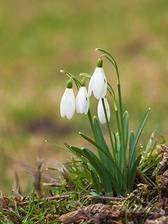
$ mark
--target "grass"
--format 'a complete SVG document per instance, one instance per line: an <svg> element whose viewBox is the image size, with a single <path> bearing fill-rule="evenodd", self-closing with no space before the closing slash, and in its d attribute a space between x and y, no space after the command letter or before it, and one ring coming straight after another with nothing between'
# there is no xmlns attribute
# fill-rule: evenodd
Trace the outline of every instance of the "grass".
<svg viewBox="0 0 168 224"><path fill-rule="evenodd" d="M48 185L52 182L50 182L42 188L42 197L38 195L39 191L38 184L34 185L35 186L35 190L25 196L21 195L21 191L17 189L21 189L19 184L15 189L15 195L8 198L4 197L1 197L2 206L0 209L0 217L1 223L9 223L10 219L12 222L25 223L59 223L58 218L59 215L73 210L84 205L88 204L88 200L86 196L89 194L91 186L89 182L89 173L85 167L81 163L76 161L73 161L65 165L64 170L60 171L54 168L50 168L58 177L50 179L55 181L56 185L52 186ZM35 179L35 181L39 181L39 186L46 181ZM8 204L5 208L5 201Z"/></svg>
<svg viewBox="0 0 168 224"><path fill-rule="evenodd" d="M152 106L152 117L149 129L157 129L160 134L166 134L167 128L167 112L168 104L166 95L167 89L167 34L167 14L168 4L166 0L154 1L150 0L134 1L130 0L117 2L106 0L105 2L89 1L81 2L75 1L46 1L40 2L33 0L27 2L6 0L0 2L0 42L1 46L0 55L0 100L1 104L0 115L0 142L5 156L13 159L0 166L5 170L8 181L0 182L0 189L9 192L11 187L10 181L14 175L13 170L19 171L14 161L16 157L24 161L28 160L34 162L32 157L41 156L47 158L51 164L62 162L64 158L65 152L61 154L56 145L68 138L68 142L82 143L78 137L70 130L68 134L64 131L60 132L64 126L68 128L73 124L60 121L59 112L59 102L66 79L59 73L59 69L66 65L65 69L77 74L77 71L92 72L94 67L94 62L97 55L93 52L95 47L102 47L107 49L117 56L122 75L121 80L124 87L124 93L127 105L133 119L132 126L138 119L145 105ZM57 131L51 131L51 127L42 133L38 131L34 133L30 127L40 121L45 124L46 119L50 119ZM76 129L83 125L78 117L73 123ZM53 144L44 144L46 139L55 143ZM107 73L111 70L107 66Z"/></svg>
<svg viewBox="0 0 168 224"><path fill-rule="evenodd" d="M147 217L152 217L160 214L161 204L160 200L164 200L161 187L158 182L161 174L160 172L164 165L160 163L155 163L158 160L151 156L152 160L148 159L148 164L151 172L147 174L149 178L153 177L153 182L143 183L143 180L137 177L136 184L134 191L124 197L104 197L104 195L97 195L93 186L91 183L91 178L90 173L86 165L79 161L72 160L64 165L64 169L60 170L53 167L48 168L47 173L44 164L39 161L35 170L33 171L34 175L34 188L31 193L25 194L22 191L22 187L18 179L15 187L13 196L7 197L1 194L0 201L0 224L18 223L16 224L23 223L27 224L34 223L44 223L48 224L57 223L61 223L59 217L63 214L77 210L85 206L93 205L94 207L98 203L110 206L114 216L112 221L122 221L125 223L132 220L135 223L144 223ZM87 213L87 217L98 217L100 211L92 210L86 209ZM157 150L155 153L156 157L159 155ZM156 148L156 144L152 151L152 154ZM73 217L72 213L68 216ZM159 162L162 160L160 156ZM115 212L117 208L118 213ZM145 165L146 161L142 164ZM157 147L161 147L158 144ZM155 188L153 185L155 182ZM85 223L90 223L86 221ZM166 209L165 211L167 215Z"/></svg>

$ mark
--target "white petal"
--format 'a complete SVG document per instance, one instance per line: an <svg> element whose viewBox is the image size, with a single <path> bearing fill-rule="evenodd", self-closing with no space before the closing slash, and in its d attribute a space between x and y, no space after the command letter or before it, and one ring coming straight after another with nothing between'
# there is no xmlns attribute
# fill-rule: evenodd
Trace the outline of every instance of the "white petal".
<svg viewBox="0 0 168 224"><path fill-rule="evenodd" d="M104 124L105 122L106 124L106 119L103 106L102 99L100 99L98 103L98 107L97 110L98 116L100 123ZM106 98L104 98L105 107L107 115L108 121L110 120L110 108L108 102Z"/></svg>
<svg viewBox="0 0 168 224"><path fill-rule="evenodd" d="M87 114L89 107L89 100L86 87L82 86L84 87L80 87L80 88L77 95L76 100L76 109L77 113L86 114Z"/></svg>
<svg viewBox="0 0 168 224"><path fill-rule="evenodd" d="M64 107L65 104L67 91L65 90L63 95L61 99L60 107L60 111L61 117L65 117L65 105Z"/></svg>
<svg viewBox="0 0 168 224"><path fill-rule="evenodd" d="M73 116L75 112L75 98L73 90L69 88L66 88L66 89L63 95L61 100L60 109L61 117L68 117L66 118L71 119Z"/></svg>
<svg viewBox="0 0 168 224"><path fill-rule="evenodd" d="M94 78L94 74L93 74L90 79L88 87L88 96L90 97L92 93L93 89L92 87L93 85Z"/></svg>
<svg viewBox="0 0 168 224"><path fill-rule="evenodd" d="M96 67L96 68L93 74L92 89L94 96L98 99L102 98L106 95L107 89L107 82L106 77L104 71L102 67Z"/></svg>
<svg viewBox="0 0 168 224"><path fill-rule="evenodd" d="M104 87L103 98L106 96L107 92L107 80L105 75L104 78Z"/></svg>

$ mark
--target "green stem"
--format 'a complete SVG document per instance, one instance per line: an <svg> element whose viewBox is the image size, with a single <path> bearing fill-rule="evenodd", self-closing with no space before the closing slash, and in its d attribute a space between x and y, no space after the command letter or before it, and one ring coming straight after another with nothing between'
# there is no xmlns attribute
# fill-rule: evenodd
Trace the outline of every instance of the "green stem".
<svg viewBox="0 0 168 224"><path fill-rule="evenodd" d="M103 53L104 54L99 57L102 57L103 56L110 61L110 62L114 67L116 71L117 79L118 94L119 100L119 104L120 118L121 124L123 135L124 137L124 130L123 126L124 128L123 121L123 115L122 100L121 88L120 83L120 76L119 71L116 60L115 59L109 52L103 49L99 48L95 49Z"/></svg>
<svg viewBox="0 0 168 224"><path fill-rule="evenodd" d="M118 93L119 107L120 119L121 125L121 129L122 135L121 137L123 148L125 144L124 143L124 132L123 117L122 99L121 89L120 80L120 76L119 71L116 60L114 58L109 52L103 49L98 48L97 50L98 50L104 54L100 56L103 56L112 64L116 71L117 79L117 87Z"/></svg>
<svg viewBox="0 0 168 224"><path fill-rule="evenodd" d="M114 58L108 53L109 56L106 56L107 59L111 62L114 67L116 71L117 77L117 88L118 92L119 108L119 113L120 115L118 119L120 123L119 127L120 125L120 133L119 131L121 138L121 142L123 150L124 160L124 166L126 169L126 151L124 141L124 131L123 116L122 98L121 90L120 79L119 70L116 62ZM109 58L110 56L111 58L111 59Z"/></svg>
<svg viewBox="0 0 168 224"><path fill-rule="evenodd" d="M111 85L109 84L111 83L107 83L107 88L110 94L113 98L115 101L115 93Z"/></svg>
<svg viewBox="0 0 168 224"><path fill-rule="evenodd" d="M91 127L93 134L94 134L94 128L91 114L90 109L88 111L88 116ZM95 137L96 136L94 136L94 137Z"/></svg>
<svg viewBox="0 0 168 224"><path fill-rule="evenodd" d="M121 137L123 146L123 148L125 144L124 143L124 130L123 117L123 113L122 102L122 98L120 84L119 82L118 85L117 84L118 88L119 103L119 109L120 115L121 129L122 136Z"/></svg>
<svg viewBox="0 0 168 224"><path fill-rule="evenodd" d="M75 76L68 72L63 70L60 70L60 72L65 74L66 75L75 82L77 88L78 90L81 85L81 83Z"/></svg>
<svg viewBox="0 0 168 224"><path fill-rule="evenodd" d="M115 67L118 79L117 87L118 91L119 107L120 116L121 128L121 139L122 149L122 153L124 158L122 159L124 159L123 164L124 168L123 166L123 174L125 178L125 181L127 181L126 168L126 151L124 139L125 139L124 132L123 114L122 99L121 88L120 81L120 77L118 67L116 61L115 63Z"/></svg>

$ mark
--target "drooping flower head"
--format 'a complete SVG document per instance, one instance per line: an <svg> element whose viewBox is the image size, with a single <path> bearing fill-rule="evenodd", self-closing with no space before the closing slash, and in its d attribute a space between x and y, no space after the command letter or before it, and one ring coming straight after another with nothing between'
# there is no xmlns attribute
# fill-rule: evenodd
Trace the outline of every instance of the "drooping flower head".
<svg viewBox="0 0 168 224"><path fill-rule="evenodd" d="M106 122L106 118L103 105L102 98L100 99L99 99L97 111L98 117L101 124L105 124ZM108 122L110 119L110 108L108 102L106 98L103 98L104 101L105 110L106 110Z"/></svg>
<svg viewBox="0 0 168 224"><path fill-rule="evenodd" d="M88 113L89 106L89 102L88 93L86 88L84 84L84 82L83 82L81 87L79 89L78 93L76 97L76 109L77 113L86 114Z"/></svg>
<svg viewBox="0 0 168 224"><path fill-rule="evenodd" d="M72 88L73 86L73 84L71 80L70 79L67 83L67 86L61 99L60 107L60 111L61 117L66 117L67 119L71 119L73 116L75 112L75 98L74 93Z"/></svg>
<svg viewBox="0 0 168 224"><path fill-rule="evenodd" d="M103 65L103 61L102 59L98 59L97 66L95 69L93 74L90 80L88 90L88 94L90 97L93 91L93 95L98 99L105 97L105 96L107 92L107 81L106 76L104 72Z"/></svg>

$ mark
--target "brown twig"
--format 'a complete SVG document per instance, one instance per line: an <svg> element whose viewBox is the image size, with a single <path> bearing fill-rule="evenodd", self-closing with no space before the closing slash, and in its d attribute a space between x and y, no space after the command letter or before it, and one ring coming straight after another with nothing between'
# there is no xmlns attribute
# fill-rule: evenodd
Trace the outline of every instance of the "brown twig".
<svg viewBox="0 0 168 224"><path fill-rule="evenodd" d="M97 195L95 196L89 195L86 197L90 198L103 200L112 201L122 201L126 199L123 197L119 197L105 196L101 196Z"/></svg>
<svg viewBox="0 0 168 224"><path fill-rule="evenodd" d="M18 174L16 172L15 174L15 184L12 190L17 197L22 198L23 198L23 196L20 183Z"/></svg>
<svg viewBox="0 0 168 224"><path fill-rule="evenodd" d="M64 195L58 196L60 195L56 195L52 196L46 197L43 199L51 201L54 200L67 199L69 198L69 195Z"/></svg>

